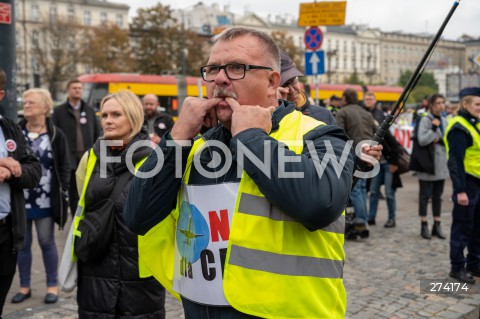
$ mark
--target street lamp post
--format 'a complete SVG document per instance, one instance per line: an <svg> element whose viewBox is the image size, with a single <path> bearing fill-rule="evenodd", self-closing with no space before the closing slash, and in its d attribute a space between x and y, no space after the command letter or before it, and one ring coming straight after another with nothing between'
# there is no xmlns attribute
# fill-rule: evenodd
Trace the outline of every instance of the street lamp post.
<svg viewBox="0 0 480 319"><path fill-rule="evenodd" d="M328 70L327 71L327 81L330 85L331 81L331 73L332 75L331 66L331 61L332 57L336 56L337 54L337 49L333 49L335 50L327 50L327 52L326 52L328 60L327 63Z"/></svg>
<svg viewBox="0 0 480 319"><path fill-rule="evenodd" d="M186 87L187 89L186 78L186 55L185 50L186 52L185 45L185 23L184 12L185 11L181 10L181 15L182 19L181 24L181 57L182 69L181 76L177 75L178 93L177 92L178 98L178 112L180 113L183 102L185 100L187 92Z"/></svg>

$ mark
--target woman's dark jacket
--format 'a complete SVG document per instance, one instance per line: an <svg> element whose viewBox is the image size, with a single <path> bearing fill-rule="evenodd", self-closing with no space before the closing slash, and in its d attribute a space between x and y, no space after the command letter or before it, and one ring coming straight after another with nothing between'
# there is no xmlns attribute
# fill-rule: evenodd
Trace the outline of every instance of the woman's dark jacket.
<svg viewBox="0 0 480 319"><path fill-rule="evenodd" d="M67 220L68 208L68 192L70 180L70 169L71 169L69 157L65 155L69 153L66 137L62 130L54 125L50 118L46 118L46 126L52 149L53 161L50 199L54 220L62 230ZM26 120L22 120L19 125L24 129L27 122Z"/></svg>
<svg viewBox="0 0 480 319"><path fill-rule="evenodd" d="M19 162L22 170L22 175L19 177L12 177L4 182L10 184L11 194L11 210L12 222L13 244L12 250L23 250L26 227L25 202L23 188L34 188L39 182L41 175L41 168L38 160L29 146L26 142L25 138L19 126L9 119L0 116L0 125L6 141L11 140L15 142L16 146L14 150L8 152L8 156L13 158Z"/></svg>
<svg viewBox="0 0 480 319"><path fill-rule="evenodd" d="M123 207L130 187L131 177L115 202L115 209L113 233L109 243L109 248L102 259L85 262L79 261L79 269L77 297L79 318L93 318L113 319L123 318L150 319L165 318L164 300L165 296L165 289L152 277L139 279L138 256L138 237L127 228L122 217ZM109 197L116 182L123 173L129 171L126 165L125 156L129 148L135 142L141 140L148 140L148 135L146 131L141 131L125 149L107 149L108 156L121 156L121 163L107 163L107 177L100 178L100 146L102 140L98 140L93 147L97 161L86 190L85 199L85 206L86 214L96 202ZM140 147L134 153L132 162L136 163L147 156L153 149L146 147Z"/></svg>

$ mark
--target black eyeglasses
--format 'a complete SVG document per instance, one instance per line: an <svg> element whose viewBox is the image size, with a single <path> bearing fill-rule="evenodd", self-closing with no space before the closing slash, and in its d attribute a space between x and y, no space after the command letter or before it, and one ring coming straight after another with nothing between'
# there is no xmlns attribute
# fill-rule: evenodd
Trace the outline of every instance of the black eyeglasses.
<svg viewBox="0 0 480 319"><path fill-rule="evenodd" d="M221 70L224 69L226 74L227 78L231 80L239 80L244 78L246 71L257 69L274 70L270 67L253 65L237 63L229 63L231 64L219 65L209 65L201 67L200 70L203 80L207 82L213 82Z"/></svg>
<svg viewBox="0 0 480 319"><path fill-rule="evenodd" d="M295 77L289 80L281 86L285 88L292 85L296 84L298 81L298 77Z"/></svg>

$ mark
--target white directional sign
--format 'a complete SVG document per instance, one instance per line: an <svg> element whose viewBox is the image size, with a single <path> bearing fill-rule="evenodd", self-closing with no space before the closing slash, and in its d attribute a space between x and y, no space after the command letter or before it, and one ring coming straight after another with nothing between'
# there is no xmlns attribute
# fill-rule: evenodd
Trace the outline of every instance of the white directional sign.
<svg viewBox="0 0 480 319"><path fill-rule="evenodd" d="M320 51L312 52L305 52L305 75L307 76L314 75L323 74L325 73L324 69L325 61L324 56L324 52L325 51L321 50Z"/></svg>

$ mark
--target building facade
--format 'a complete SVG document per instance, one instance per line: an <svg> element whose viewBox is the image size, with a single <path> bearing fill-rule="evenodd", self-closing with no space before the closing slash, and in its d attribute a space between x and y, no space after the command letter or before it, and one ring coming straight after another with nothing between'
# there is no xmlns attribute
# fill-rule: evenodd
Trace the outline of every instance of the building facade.
<svg viewBox="0 0 480 319"><path fill-rule="evenodd" d="M62 49L71 51L72 60L76 58L77 44L81 34L80 29L84 27L92 27L110 23L115 24L121 28L128 28L128 14L129 6L105 1L93 0L17 0L15 4L16 32L16 64L17 84L20 90L39 85L41 76L41 64L34 52L36 48L47 49L44 47L46 42L42 30L49 25L55 25L58 21L78 26L79 31L77 37L73 34L63 43L59 43ZM71 69L72 77L89 71L83 65L79 64Z"/></svg>

